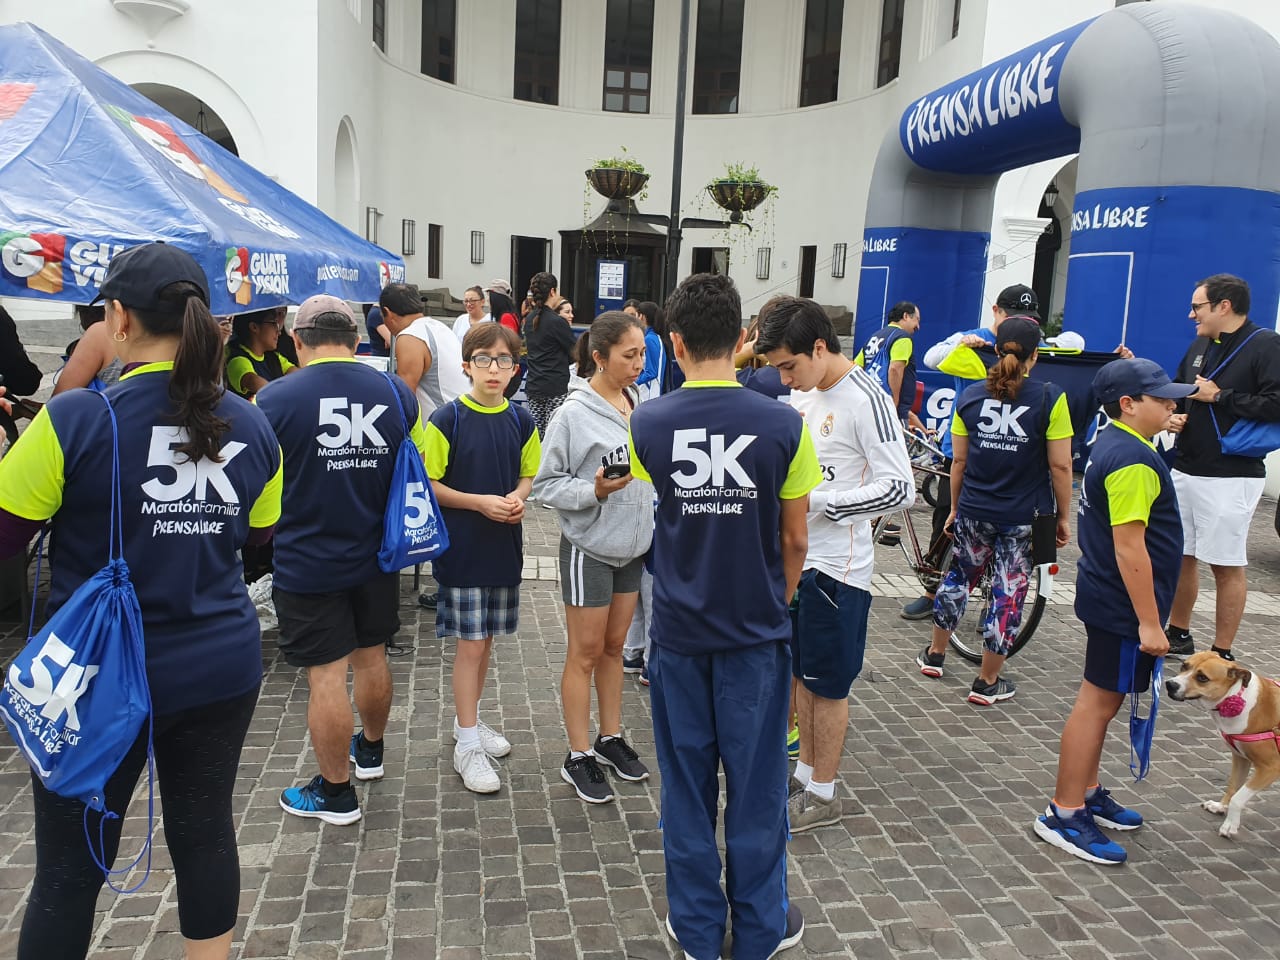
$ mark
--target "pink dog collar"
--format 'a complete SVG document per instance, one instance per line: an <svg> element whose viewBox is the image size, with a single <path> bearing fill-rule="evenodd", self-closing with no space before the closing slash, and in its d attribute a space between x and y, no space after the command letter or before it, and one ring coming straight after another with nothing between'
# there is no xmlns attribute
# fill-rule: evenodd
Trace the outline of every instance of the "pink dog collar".
<svg viewBox="0 0 1280 960"><path fill-rule="evenodd" d="M1213 710L1225 718L1233 718L1238 716L1244 711L1246 703L1244 698L1240 693L1236 693L1224 698Z"/></svg>

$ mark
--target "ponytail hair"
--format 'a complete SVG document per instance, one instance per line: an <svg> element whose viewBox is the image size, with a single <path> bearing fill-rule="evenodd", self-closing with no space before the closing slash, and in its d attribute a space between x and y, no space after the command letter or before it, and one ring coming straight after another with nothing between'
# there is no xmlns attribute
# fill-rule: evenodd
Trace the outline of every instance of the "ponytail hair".
<svg viewBox="0 0 1280 960"><path fill-rule="evenodd" d="M167 285L157 294L162 306L159 310L130 310L144 329L153 336L166 337L177 336L179 341L169 385L169 396L177 411L173 415L178 425L187 431L188 440L175 449L191 462L203 459L220 462L220 437L230 429L230 424L216 415L216 409L225 392L222 382L224 351L220 328L211 314L202 290L193 283L182 281Z"/></svg>
<svg viewBox="0 0 1280 960"><path fill-rule="evenodd" d="M558 281L555 275L549 272L543 271L535 274L531 279L529 286L529 294L534 306L533 313L533 330L538 331L541 312L547 305L547 300L551 291L558 288Z"/></svg>
<svg viewBox="0 0 1280 960"><path fill-rule="evenodd" d="M598 352L602 357L607 358L612 348L619 343L628 330L634 328L644 332L643 321L632 315L619 311L608 311L597 317L593 322L589 330L579 337L576 350L577 374L587 380L599 369L593 354Z"/></svg>
<svg viewBox="0 0 1280 960"><path fill-rule="evenodd" d="M1013 341L1009 341L1002 344L997 344L998 362L989 369L986 380L988 392L991 396L1005 402L1015 401L1027 371L1030 356L1025 356L1025 347Z"/></svg>

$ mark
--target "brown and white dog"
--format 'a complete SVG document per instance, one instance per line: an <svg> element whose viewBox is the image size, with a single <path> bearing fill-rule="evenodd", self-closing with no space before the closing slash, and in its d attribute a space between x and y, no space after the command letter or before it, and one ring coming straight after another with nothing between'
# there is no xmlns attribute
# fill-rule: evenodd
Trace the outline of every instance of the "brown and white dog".
<svg viewBox="0 0 1280 960"><path fill-rule="evenodd" d="M1243 810L1250 800L1280 777L1280 743L1276 736L1280 728L1280 685L1210 651L1193 654L1185 660L1179 673L1165 684L1169 698L1180 701L1195 700L1203 702L1211 711L1218 731L1231 750L1232 764L1228 785L1221 800L1205 800L1201 806L1212 813L1226 816L1219 834L1233 839L1238 831Z"/></svg>

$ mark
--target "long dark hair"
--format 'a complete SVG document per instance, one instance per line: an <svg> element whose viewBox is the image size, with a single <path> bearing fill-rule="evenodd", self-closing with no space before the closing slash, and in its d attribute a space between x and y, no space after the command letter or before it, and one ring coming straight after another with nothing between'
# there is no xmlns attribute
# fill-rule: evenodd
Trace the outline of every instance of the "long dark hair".
<svg viewBox="0 0 1280 960"><path fill-rule="evenodd" d="M1010 403L1016 399L1023 382L1030 357L1025 355L1025 348L1014 341L996 345L999 356L998 362L989 369L986 382L991 397Z"/></svg>
<svg viewBox="0 0 1280 960"><path fill-rule="evenodd" d="M168 389L169 396L176 408L175 423L186 430L189 439L175 449L193 462L202 458L217 462L221 461L221 436L231 428L229 422L217 416L215 411L225 392L222 383L224 353L221 332L206 303L201 289L193 283L181 281L165 286L157 295L163 306L160 310L137 310L125 305L148 334L159 337L178 336L179 341Z"/></svg>
<svg viewBox="0 0 1280 960"><path fill-rule="evenodd" d="M522 320L511 297L506 294L496 290L489 290L488 294L490 305L490 315L494 321L500 322L503 315L510 314L515 317L518 326L522 326Z"/></svg>
<svg viewBox="0 0 1280 960"><path fill-rule="evenodd" d="M531 278L529 288L530 296L534 304L532 330L538 330L542 310L546 308L548 298L552 290L558 289L558 281L555 275L549 272L543 271L536 274Z"/></svg>
<svg viewBox="0 0 1280 960"><path fill-rule="evenodd" d="M642 321L632 315L619 311L608 311L595 318L589 330L579 337L576 350L577 375L587 380L596 372L597 366L593 353L599 353L607 359L612 348L619 343L629 328L644 329Z"/></svg>

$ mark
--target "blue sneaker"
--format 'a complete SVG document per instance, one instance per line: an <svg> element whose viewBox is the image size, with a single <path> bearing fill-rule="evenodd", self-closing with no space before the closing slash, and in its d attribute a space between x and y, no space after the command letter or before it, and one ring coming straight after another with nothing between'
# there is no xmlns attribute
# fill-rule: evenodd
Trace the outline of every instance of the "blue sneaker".
<svg viewBox="0 0 1280 960"><path fill-rule="evenodd" d="M1067 816L1060 814L1055 805L1050 803L1044 814L1037 819L1034 825L1035 833L1042 839L1088 862L1105 865L1116 865L1124 863L1127 858L1125 849L1101 833L1088 808L1074 812Z"/></svg>
<svg viewBox="0 0 1280 960"><path fill-rule="evenodd" d="M286 812L299 817L319 819L327 823L338 825L348 825L361 819L361 810L353 787L348 783L347 788L334 798L324 792L322 776L318 775L302 787L287 788L280 796L280 805Z"/></svg>
<svg viewBox="0 0 1280 960"><path fill-rule="evenodd" d="M1086 793L1085 806L1096 822L1102 826L1117 830L1133 830L1142 826L1144 821L1140 813L1125 807L1113 799L1108 790L1097 785L1091 793Z"/></svg>
<svg viewBox="0 0 1280 960"><path fill-rule="evenodd" d="M788 758L792 761L798 761L800 753L800 732L797 725L791 728L788 734L787 743Z"/></svg>

